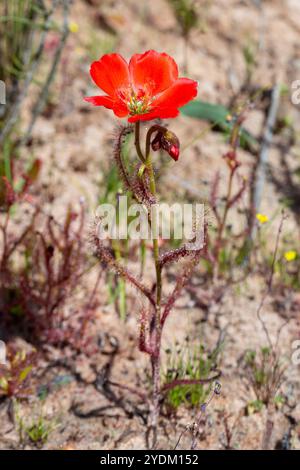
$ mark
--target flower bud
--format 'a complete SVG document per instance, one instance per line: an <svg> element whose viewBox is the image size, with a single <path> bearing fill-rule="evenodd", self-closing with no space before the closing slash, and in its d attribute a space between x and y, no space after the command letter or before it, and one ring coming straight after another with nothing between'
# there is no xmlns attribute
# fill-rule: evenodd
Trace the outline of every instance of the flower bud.
<svg viewBox="0 0 300 470"><path fill-rule="evenodd" d="M232 171L236 170L241 164L237 159L236 152L233 150L231 150L227 152L223 157L226 161L227 164Z"/></svg>
<svg viewBox="0 0 300 470"><path fill-rule="evenodd" d="M152 139L151 146L153 151L156 151L162 148L164 150L176 161L178 160L180 152L180 144L179 140L175 134L171 131L165 128L160 128L153 140Z"/></svg>

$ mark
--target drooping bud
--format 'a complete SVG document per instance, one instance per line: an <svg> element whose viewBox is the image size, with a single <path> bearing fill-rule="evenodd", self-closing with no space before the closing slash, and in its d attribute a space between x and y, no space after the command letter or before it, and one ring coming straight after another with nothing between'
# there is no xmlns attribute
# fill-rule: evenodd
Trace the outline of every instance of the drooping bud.
<svg viewBox="0 0 300 470"><path fill-rule="evenodd" d="M180 143L178 137L171 131L165 128L161 127L154 138L151 143L152 151L156 151L162 148L164 150L176 161L178 160L180 152Z"/></svg>

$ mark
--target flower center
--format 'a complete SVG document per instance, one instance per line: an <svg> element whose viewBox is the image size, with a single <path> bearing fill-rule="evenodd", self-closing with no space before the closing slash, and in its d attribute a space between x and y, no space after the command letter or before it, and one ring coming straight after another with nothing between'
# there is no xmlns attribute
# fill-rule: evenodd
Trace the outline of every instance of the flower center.
<svg viewBox="0 0 300 470"><path fill-rule="evenodd" d="M119 95L121 99L127 107L130 115L144 114L150 111L151 104L152 102L152 98L149 93L147 93L144 89L140 89L136 91L131 87L125 90L119 91Z"/></svg>

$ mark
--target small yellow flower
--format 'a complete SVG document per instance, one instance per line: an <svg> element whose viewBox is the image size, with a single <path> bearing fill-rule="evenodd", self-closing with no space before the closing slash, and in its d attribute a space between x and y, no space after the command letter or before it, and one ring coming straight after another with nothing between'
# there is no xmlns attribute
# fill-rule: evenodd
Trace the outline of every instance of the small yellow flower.
<svg viewBox="0 0 300 470"><path fill-rule="evenodd" d="M297 257L297 252L293 250L291 250L286 252L285 251L284 256L287 262L294 261Z"/></svg>
<svg viewBox="0 0 300 470"><path fill-rule="evenodd" d="M79 29L79 25L76 22L72 21L69 24L69 31L72 33L77 33Z"/></svg>
<svg viewBox="0 0 300 470"><path fill-rule="evenodd" d="M259 213L256 214L256 219L261 223L259 224L264 224L269 221L268 215L267 217L266 215Z"/></svg>

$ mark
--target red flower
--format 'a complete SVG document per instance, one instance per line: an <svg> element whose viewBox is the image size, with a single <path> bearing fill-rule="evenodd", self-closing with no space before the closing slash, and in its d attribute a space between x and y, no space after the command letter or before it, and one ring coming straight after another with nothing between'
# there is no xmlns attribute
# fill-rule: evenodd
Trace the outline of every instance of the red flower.
<svg viewBox="0 0 300 470"><path fill-rule="evenodd" d="M178 108L190 101L197 95L197 82L186 78L178 78L178 68L173 58L166 54L151 50L141 54L134 54L128 64L120 54L107 54L91 64L90 73L93 80L107 95L87 97L84 99L96 106L103 106L112 110L117 117L128 117L128 122L146 121L158 118L175 118L179 113Z"/></svg>

